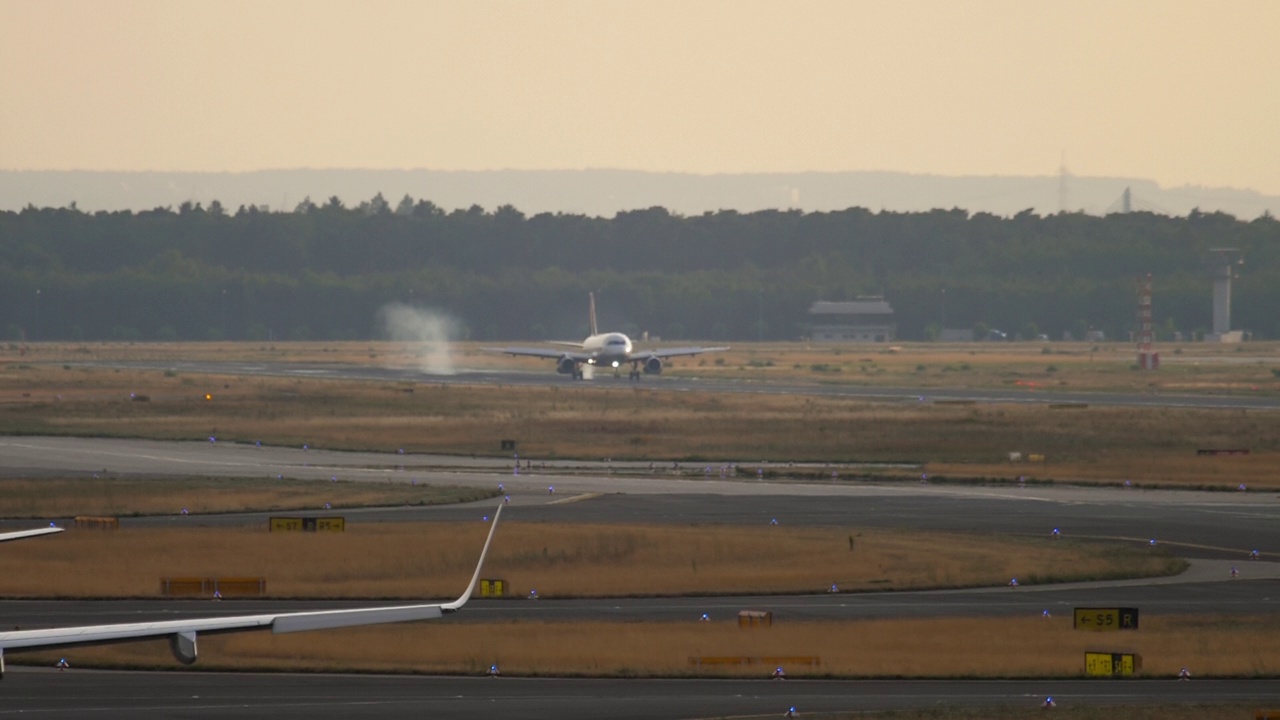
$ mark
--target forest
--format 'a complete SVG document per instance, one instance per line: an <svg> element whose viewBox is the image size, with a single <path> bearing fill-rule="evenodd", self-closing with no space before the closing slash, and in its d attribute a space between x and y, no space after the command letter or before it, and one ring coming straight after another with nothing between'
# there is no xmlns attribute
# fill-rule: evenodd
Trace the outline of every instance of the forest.
<svg viewBox="0 0 1280 720"><path fill-rule="evenodd" d="M744 213L726 210L685 217L658 207L618 213L612 218L556 213L526 215L513 206L447 210L407 196L393 205L380 195L350 208L335 197L317 204L305 199L291 213L190 203L144 211L84 212L74 206L0 212L0 328L9 340L348 340L386 337L379 311L396 302L450 317L456 340L579 339L587 333L587 292L597 292L602 327L669 340L799 340L806 336L812 302L882 295L894 308L898 336L905 340L933 340L942 328L1001 328L1012 338L1083 336L1086 329L1102 330L1109 339L1126 339L1135 328L1137 280L1152 274L1154 317L1160 336L1205 332L1212 323L1212 269L1223 247L1238 250L1231 324L1258 339L1280 339L1280 222L1268 214L1247 222L1227 214L1193 212L1182 218L1142 212L1094 216L1081 213L994 215L957 209L902 213L854 208L833 212L767 211Z"/></svg>

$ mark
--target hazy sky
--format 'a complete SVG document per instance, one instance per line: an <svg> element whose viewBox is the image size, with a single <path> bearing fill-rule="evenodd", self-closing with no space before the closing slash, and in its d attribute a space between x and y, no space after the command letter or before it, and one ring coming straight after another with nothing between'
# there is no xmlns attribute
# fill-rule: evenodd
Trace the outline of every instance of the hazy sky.
<svg viewBox="0 0 1280 720"><path fill-rule="evenodd" d="M223 170L310 167L489 169L615 168L696 172L883 170L944 174L1053 174L1063 155L1074 174L1150 177L1166 185L1236 186L1280 195L1280 2L1271 0L1019 0L698 2L694 0L491 2L216 0L0 0L0 169Z"/></svg>

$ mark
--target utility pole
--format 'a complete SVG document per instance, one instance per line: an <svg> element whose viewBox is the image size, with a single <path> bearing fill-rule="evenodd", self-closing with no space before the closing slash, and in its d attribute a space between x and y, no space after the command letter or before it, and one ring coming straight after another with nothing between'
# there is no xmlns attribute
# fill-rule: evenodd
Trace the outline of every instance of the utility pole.
<svg viewBox="0 0 1280 720"><path fill-rule="evenodd" d="M758 342L762 342L763 338L763 290L758 290Z"/></svg>
<svg viewBox="0 0 1280 720"><path fill-rule="evenodd" d="M1144 279L1140 279L1138 283L1138 331L1136 335L1138 350L1138 366L1144 370L1154 370L1159 368L1159 354L1152 349L1155 335L1151 302L1152 292L1152 276L1149 272Z"/></svg>
<svg viewBox="0 0 1280 720"><path fill-rule="evenodd" d="M1059 185L1058 189L1059 213L1066 213L1069 200L1068 193L1068 180L1070 176L1070 172L1065 164L1065 150L1062 151L1059 172Z"/></svg>
<svg viewBox="0 0 1280 720"><path fill-rule="evenodd" d="M939 331L941 336L941 332L946 329L946 289L944 285L941 289L941 318Z"/></svg>

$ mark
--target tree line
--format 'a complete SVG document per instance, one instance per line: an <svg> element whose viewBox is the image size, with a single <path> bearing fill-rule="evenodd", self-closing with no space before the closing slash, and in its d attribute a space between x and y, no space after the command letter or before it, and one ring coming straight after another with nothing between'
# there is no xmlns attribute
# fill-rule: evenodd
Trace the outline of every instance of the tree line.
<svg viewBox="0 0 1280 720"><path fill-rule="evenodd" d="M944 328L994 327L1025 337L1101 330L1111 338L1124 338L1135 328L1137 279L1153 274L1155 320L1162 334L1204 332L1211 324L1212 267L1216 248L1234 248L1244 260L1233 293L1233 326L1263 338L1280 338L1280 222L1268 215L1247 222L1223 213L1192 213L1182 218L1140 212L1093 217L1079 213L1003 217L958 209L903 213L854 208L833 212L728 210L685 217L658 207L619 213L611 218L559 213L527 216L513 206L447 210L406 196L393 205L380 195L350 208L336 197L317 203L307 198L289 213L243 205L233 212L216 202L142 211L84 212L73 206L0 212L0 326L10 339L55 340L359 339L382 337L379 309L396 302L437 311L454 319L458 337L481 340L573 338L586 333L586 293L597 291L603 326L670 339L793 340L806 335L812 302L882 295L893 307L900 338L928 340Z"/></svg>

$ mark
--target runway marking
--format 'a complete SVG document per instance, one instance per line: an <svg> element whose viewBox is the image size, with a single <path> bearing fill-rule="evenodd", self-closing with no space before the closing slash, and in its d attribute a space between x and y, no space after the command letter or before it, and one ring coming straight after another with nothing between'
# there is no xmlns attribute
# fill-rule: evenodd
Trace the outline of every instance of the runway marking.
<svg viewBox="0 0 1280 720"><path fill-rule="evenodd" d="M549 502L548 505L555 505L572 503L594 498L599 497L604 493L594 492L582 494Z"/></svg>
<svg viewBox="0 0 1280 720"><path fill-rule="evenodd" d="M1191 548L1224 552L1238 553L1242 559L1246 559L1248 551L1243 549L1166 540L1157 539L1157 543L1167 546ZM1152 538L1139 538L1120 536L1083 535L1073 535L1072 537L1087 539L1115 540L1133 542L1144 544L1149 542ZM1251 565L1259 565L1259 561L1251 561ZM1263 561L1262 564L1271 565L1276 564Z"/></svg>
<svg viewBox="0 0 1280 720"><path fill-rule="evenodd" d="M23 443L0 441L0 447L6 447L50 453L74 453L96 457L151 461L185 465L202 465L212 467L281 469L300 468L320 472L371 473L376 474L401 473L398 468L390 466L383 468L349 465L312 464L308 462L288 461L264 462L250 459L240 460L204 458L186 458L176 455L141 452L132 453L89 448L57 447ZM252 451L257 449L242 445L234 446L234 450ZM273 449L295 450L291 448L273 447ZM318 455L324 450L315 450ZM437 472L431 468L426 472Z"/></svg>

